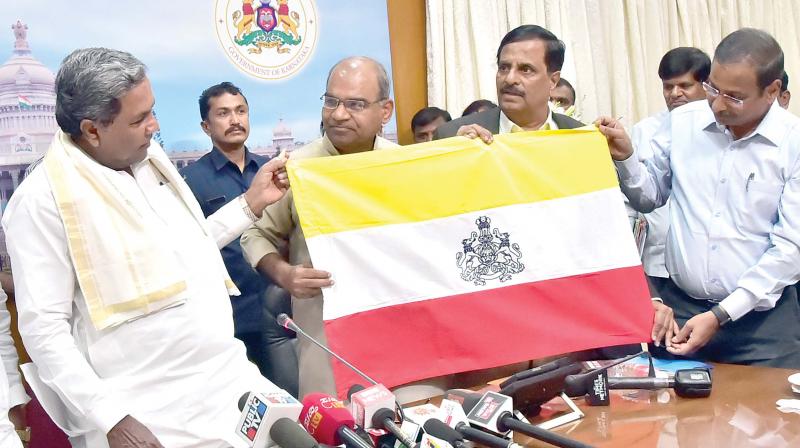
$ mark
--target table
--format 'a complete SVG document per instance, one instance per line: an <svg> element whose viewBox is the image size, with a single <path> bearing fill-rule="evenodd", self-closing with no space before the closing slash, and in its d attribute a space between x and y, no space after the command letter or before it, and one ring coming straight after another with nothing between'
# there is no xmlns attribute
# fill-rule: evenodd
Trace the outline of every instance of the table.
<svg viewBox="0 0 800 448"><path fill-rule="evenodd" d="M714 364L711 397L694 399L677 397L672 390L650 391L611 391L611 406L595 407L586 405L582 399L575 401L586 415L581 420L556 428L555 432L598 447L719 447L723 448L800 446L800 414L786 414L776 410L775 401L784 398L800 398L793 393L787 379L795 370L720 364ZM515 441L529 447L550 446L517 434ZM555 400L545 405L543 414L566 409L565 405Z"/></svg>

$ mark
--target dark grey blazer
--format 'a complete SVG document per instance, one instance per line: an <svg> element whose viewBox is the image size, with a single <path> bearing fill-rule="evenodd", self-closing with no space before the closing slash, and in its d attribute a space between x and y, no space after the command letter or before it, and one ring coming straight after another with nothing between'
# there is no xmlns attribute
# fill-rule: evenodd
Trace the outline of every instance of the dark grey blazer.
<svg viewBox="0 0 800 448"><path fill-rule="evenodd" d="M487 129L493 134L499 134L500 108L494 108L485 111L473 114L453 120L444 124L437 128L434 134L434 140L446 138L455 136L460 127L469 124L477 124ZM553 120L559 129L571 129L584 126L584 124L568 116L556 113L553 113Z"/></svg>

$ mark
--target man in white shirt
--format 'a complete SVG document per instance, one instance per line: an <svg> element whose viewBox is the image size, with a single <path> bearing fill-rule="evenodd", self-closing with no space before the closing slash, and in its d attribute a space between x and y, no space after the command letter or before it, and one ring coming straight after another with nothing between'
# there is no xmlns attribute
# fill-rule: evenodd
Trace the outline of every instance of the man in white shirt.
<svg viewBox="0 0 800 448"><path fill-rule="evenodd" d="M667 118L672 110L693 101L704 100L706 96L702 84L707 80L711 64L710 58L702 50L692 47L680 47L669 50L662 58L658 68L658 74L662 82L662 91L667 109L657 114L644 119L634 125L630 136L640 161L654 156L649 142ZM643 266L654 297L660 297L658 291L663 281L669 276L665 264L665 245L667 232L669 228L669 200L665 205L645 215L648 225L642 256ZM666 334L667 340L672 337L671 327Z"/></svg>
<svg viewBox="0 0 800 448"><path fill-rule="evenodd" d="M800 120L777 105L783 71L783 52L773 37L763 31L745 28L728 35L717 47L705 88L708 101L691 103L672 111L668 120L650 141L655 156L640 162L621 124L608 116L598 119L600 131L605 134L625 193L633 206L644 213L662 205L671 197L670 222L666 261L670 279L661 293L665 303L672 307L682 328L666 347L674 355L692 355L712 361L800 368L800 309L794 285L800 276Z"/></svg>
<svg viewBox="0 0 800 448"><path fill-rule="evenodd" d="M264 165L245 194L205 220L191 192L159 146L150 139L159 126L152 112L154 100L144 64L128 53L101 48L78 49L65 58L56 78L56 117L60 128L41 166L34 170L13 196L3 218L13 268L21 336L38 372L27 378L52 419L70 435L74 447L243 447L247 445L235 432L238 398L248 391L267 391L275 389L246 359L244 345L233 337L233 323L229 292L236 292L225 270L218 249L240 235L268 205L281 197L286 190L282 159Z"/></svg>
<svg viewBox="0 0 800 448"><path fill-rule="evenodd" d="M0 289L0 355L3 371L0 375L0 447L7 448L22 447L20 439L15 431L15 427L10 418L10 414L24 412L24 404L28 402L29 398L25 392L17 366L18 358L16 348L11 333L11 317L6 307L7 296L3 289Z"/></svg>

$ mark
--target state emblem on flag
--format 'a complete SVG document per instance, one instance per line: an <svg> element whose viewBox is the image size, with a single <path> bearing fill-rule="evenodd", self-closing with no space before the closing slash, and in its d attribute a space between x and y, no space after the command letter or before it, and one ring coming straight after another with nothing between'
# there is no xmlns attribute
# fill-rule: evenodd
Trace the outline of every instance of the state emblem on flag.
<svg viewBox="0 0 800 448"><path fill-rule="evenodd" d="M480 216L476 221L478 232L472 231L470 237L462 240L463 252L458 252L456 257L457 267L461 268L461 277L464 281L472 282L477 286L485 285L486 281L498 279L502 282L510 280L513 274L521 273L526 266L520 262L522 256L518 243L510 243L510 234L502 232L497 228L491 228L491 219L486 216Z"/></svg>

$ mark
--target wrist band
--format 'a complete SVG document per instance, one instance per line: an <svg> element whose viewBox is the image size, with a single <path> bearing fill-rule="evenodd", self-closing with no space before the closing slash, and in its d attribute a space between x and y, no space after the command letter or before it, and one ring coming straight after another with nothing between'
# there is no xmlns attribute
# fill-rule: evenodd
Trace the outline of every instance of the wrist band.
<svg viewBox="0 0 800 448"><path fill-rule="evenodd" d="M715 316L719 322L720 328L726 324L731 321L730 315L719 305L714 305L710 310Z"/></svg>
<svg viewBox="0 0 800 448"><path fill-rule="evenodd" d="M248 204L244 196L244 194L243 194L238 197L238 198L243 211L248 218L252 221L254 222L258 220L259 219L255 214Z"/></svg>

